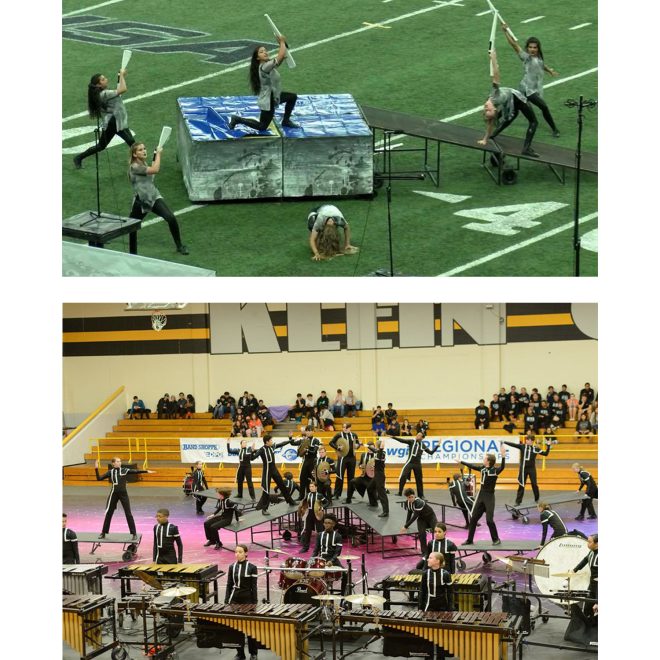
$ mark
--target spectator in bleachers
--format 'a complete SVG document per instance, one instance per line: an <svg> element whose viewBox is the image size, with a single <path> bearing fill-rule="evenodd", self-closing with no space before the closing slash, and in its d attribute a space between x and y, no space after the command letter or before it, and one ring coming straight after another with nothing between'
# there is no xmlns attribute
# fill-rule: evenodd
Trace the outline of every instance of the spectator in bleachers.
<svg viewBox="0 0 660 660"><path fill-rule="evenodd" d="M332 413L327 406L321 406L319 412L319 419L323 426L324 430L334 431L334 417Z"/></svg>
<svg viewBox="0 0 660 660"><path fill-rule="evenodd" d="M507 421L517 420L520 412L520 405L517 396L513 393L511 393L508 398L504 410L504 415Z"/></svg>
<svg viewBox="0 0 660 660"><path fill-rule="evenodd" d="M385 425L384 421L385 417L384 413L382 410L381 406L377 406L377 407L373 409L372 418L372 429L378 436L382 435L385 431Z"/></svg>
<svg viewBox="0 0 660 660"><path fill-rule="evenodd" d="M586 382L583 389L580 391L579 398L581 401L583 396L587 396L587 403L590 404L595 400L595 391L591 388L590 383Z"/></svg>
<svg viewBox="0 0 660 660"><path fill-rule="evenodd" d="M530 401L530 397L525 387L522 387L518 396L519 411L525 411L529 405Z"/></svg>
<svg viewBox="0 0 660 660"><path fill-rule="evenodd" d="M269 426L273 426L273 419L268 407L264 404L263 400L259 400L257 414L262 423L263 427Z"/></svg>
<svg viewBox="0 0 660 660"><path fill-rule="evenodd" d="M595 401L592 406L592 410L591 415L589 419L592 427L593 433L598 434L598 403L599 402Z"/></svg>
<svg viewBox="0 0 660 660"><path fill-rule="evenodd" d="M396 416L388 421L386 430L386 434L390 436L397 436L401 435L401 427Z"/></svg>
<svg viewBox="0 0 660 660"><path fill-rule="evenodd" d="M289 409L289 420L292 421L299 420L305 414L306 406L305 399L301 393L297 393L295 403Z"/></svg>
<svg viewBox="0 0 660 660"><path fill-rule="evenodd" d="M212 411L212 419L222 419L224 416L224 407L220 398L218 398L214 407Z"/></svg>
<svg viewBox="0 0 660 660"><path fill-rule="evenodd" d="M327 394L325 390L322 390L316 402L316 406L320 412L323 407L329 408L330 403Z"/></svg>
<svg viewBox="0 0 660 660"><path fill-rule="evenodd" d="M475 429L482 430L489 428L489 412L488 408L485 404L484 399L479 399L479 405L474 409L475 414L475 418L474 423Z"/></svg>
<svg viewBox="0 0 660 660"><path fill-rule="evenodd" d="M591 423L588 417L588 413L586 412L582 412L576 426L576 433L579 435L591 435L593 431Z"/></svg>
<svg viewBox="0 0 660 660"><path fill-rule="evenodd" d="M307 415L308 413L313 412L316 407L316 403L312 394L308 393L306 397L305 404L305 408Z"/></svg>
<svg viewBox="0 0 660 660"><path fill-rule="evenodd" d="M578 409L577 414L579 419L582 414L585 413L587 414L587 418L591 413L591 405L588 399L588 395L582 394L580 398L580 401L578 405Z"/></svg>
<svg viewBox="0 0 660 660"><path fill-rule="evenodd" d="M540 395L536 389L537 388L533 388L532 393L530 397L530 405L534 406L535 414L538 414L540 408L542 399L541 399Z"/></svg>
<svg viewBox="0 0 660 660"><path fill-rule="evenodd" d="M532 432L534 434L538 434L538 419L533 405L530 403L524 416L524 433Z"/></svg>
<svg viewBox="0 0 660 660"><path fill-rule="evenodd" d="M384 412L385 415L386 425L390 422L391 419L399 417L397 411L393 408L393 404L392 403L388 403L386 408Z"/></svg>
<svg viewBox="0 0 660 660"><path fill-rule="evenodd" d="M248 429L248 435L251 437L261 437L263 433L263 425L261 419L258 417L256 412L251 412L247 421Z"/></svg>
<svg viewBox="0 0 660 660"><path fill-rule="evenodd" d="M550 423L550 428L552 432L555 432L556 430L565 426L566 416L566 410L561 400L557 402L557 405L553 409L551 414Z"/></svg>
<svg viewBox="0 0 660 660"><path fill-rule="evenodd" d="M249 396L248 410L248 414L252 412L257 412L259 407L259 402L257 397L252 393L250 393Z"/></svg>
<svg viewBox="0 0 660 660"><path fill-rule="evenodd" d="M401 430L400 435L403 436L412 436L413 434L413 428L411 424L407 418L403 418L405 419L401 425Z"/></svg>
<svg viewBox="0 0 660 660"><path fill-rule="evenodd" d="M235 420L233 422L230 437L239 437L237 436L247 437L247 431L248 429L247 422L242 413L237 411Z"/></svg>
<svg viewBox="0 0 660 660"><path fill-rule="evenodd" d="M196 405L195 400L192 394L187 394L186 396L185 413L185 417L188 419L192 418L192 416L196 411Z"/></svg>
<svg viewBox="0 0 660 660"><path fill-rule="evenodd" d="M544 433L547 428L549 428L551 416L551 412L546 400L542 400L539 408L537 412L537 423L540 434Z"/></svg>
<svg viewBox="0 0 660 660"><path fill-rule="evenodd" d="M345 399L345 413L347 417L354 417L357 410L357 400L352 390L348 390Z"/></svg>
<svg viewBox="0 0 660 660"><path fill-rule="evenodd" d="M186 416L186 406L187 400L185 395L183 392L179 392L178 398L176 402L177 406L177 413L178 417L183 418Z"/></svg>
<svg viewBox="0 0 660 660"><path fill-rule="evenodd" d="M165 393L163 397L160 398L157 404L157 419L169 419L169 410L170 398L168 393Z"/></svg>
<svg viewBox="0 0 660 660"><path fill-rule="evenodd" d="M237 403L238 407L242 409L244 415L248 415L250 411L250 397L248 391L244 391L243 395L239 399Z"/></svg>
<svg viewBox="0 0 660 660"><path fill-rule="evenodd" d="M312 430L317 429L323 427L320 418L319 411L315 406L306 411L306 430Z"/></svg>
<svg viewBox="0 0 660 660"><path fill-rule="evenodd" d="M150 414L151 410L146 408L144 402L136 396L134 396L131 406L128 411L130 419L134 419L139 415L140 420L146 415L146 419L150 419Z"/></svg>
<svg viewBox="0 0 660 660"><path fill-rule="evenodd" d="M549 405L554 399L554 397L556 393L554 388L553 386L549 386L547 390L546 396L545 399L548 403Z"/></svg>
<svg viewBox="0 0 660 660"><path fill-rule="evenodd" d="M561 390L558 394L560 399L564 405L566 408L568 400L571 398L572 395L569 392L566 384L563 384Z"/></svg>
<svg viewBox="0 0 660 660"><path fill-rule="evenodd" d="M510 390L507 398L507 402L509 400L511 396L514 396L516 401L520 400L519 399L519 393L518 393L515 385L510 387Z"/></svg>
<svg viewBox="0 0 660 660"><path fill-rule="evenodd" d="M169 399L168 410L170 420L171 419L176 419L178 415L177 416L178 410L178 403L175 395L171 395Z"/></svg>
<svg viewBox="0 0 660 660"><path fill-rule="evenodd" d="M501 412L504 408L506 404L508 396L504 387L501 387L498 394L496 395L498 399L499 405L499 409Z"/></svg>
<svg viewBox="0 0 660 660"><path fill-rule="evenodd" d="M493 394L493 397L490 403L490 421L502 421L503 414L503 410L501 408L500 400L497 394Z"/></svg>
<svg viewBox="0 0 660 660"><path fill-rule="evenodd" d="M429 429L429 422L421 418L417 423L415 429L417 434L421 433L424 438L426 436Z"/></svg>
<svg viewBox="0 0 660 660"><path fill-rule="evenodd" d="M346 406L344 397L341 389L337 389L337 392L334 398L332 406L332 412L335 417L343 417L345 413Z"/></svg>
<svg viewBox="0 0 660 660"><path fill-rule="evenodd" d="M574 393L571 393L569 398L567 402L567 409L569 417L569 421L576 421L578 408L579 406L579 402L577 398Z"/></svg>

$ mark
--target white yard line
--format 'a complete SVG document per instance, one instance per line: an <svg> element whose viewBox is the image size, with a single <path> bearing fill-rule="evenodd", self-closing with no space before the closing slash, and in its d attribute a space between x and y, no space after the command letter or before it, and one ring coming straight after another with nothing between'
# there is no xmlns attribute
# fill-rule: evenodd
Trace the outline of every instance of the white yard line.
<svg viewBox="0 0 660 660"><path fill-rule="evenodd" d="M522 24L530 23L544 18L546 17L542 15L534 17L521 21Z"/></svg>
<svg viewBox="0 0 660 660"><path fill-rule="evenodd" d="M569 28L569 30L575 30L580 29L587 26L591 25L590 21L589 23L585 23L574 26Z"/></svg>
<svg viewBox="0 0 660 660"><path fill-rule="evenodd" d="M102 3L84 8L78 10L72 11L62 15L63 18L79 14L109 5L116 4L125 0L108 0Z"/></svg>
<svg viewBox="0 0 660 660"><path fill-rule="evenodd" d="M574 222L570 222L544 233L503 249L481 258L454 268L444 273L439 274L438 277L447 277L455 275L503 256L510 253L521 249L574 227ZM595 212L579 219L580 225L589 221L597 217L599 213Z"/></svg>

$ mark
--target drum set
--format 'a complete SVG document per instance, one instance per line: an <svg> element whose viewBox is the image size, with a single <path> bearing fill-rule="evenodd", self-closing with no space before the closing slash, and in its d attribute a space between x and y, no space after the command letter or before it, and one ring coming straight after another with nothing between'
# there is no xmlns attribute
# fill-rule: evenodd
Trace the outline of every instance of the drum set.
<svg viewBox="0 0 660 660"><path fill-rule="evenodd" d="M316 604L314 597L326 594L331 584L340 579L343 571L331 565L320 557L313 557L308 561L302 558L292 556L287 558L282 564L278 584L283 593L282 598L282 603L299 603ZM351 560L360 558L356 556L347 556L343 559Z"/></svg>

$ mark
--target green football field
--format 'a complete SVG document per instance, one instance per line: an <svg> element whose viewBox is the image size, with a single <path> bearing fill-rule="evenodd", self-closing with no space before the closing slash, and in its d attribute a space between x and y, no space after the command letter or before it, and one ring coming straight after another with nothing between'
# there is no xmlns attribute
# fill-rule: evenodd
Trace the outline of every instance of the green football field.
<svg viewBox="0 0 660 660"><path fill-rule="evenodd" d="M71 158L94 140L92 123L86 114L86 89L91 74L102 72L114 81L124 47L134 50L127 74L128 92L124 95L131 131L152 150L164 125L176 126L176 99L181 96L225 96L249 94L246 59L235 51L242 44L275 43L263 14L267 11L288 39L298 67L281 69L284 89L302 94L351 93L358 103L452 122L482 130L481 108L490 88L487 48L491 22L486 0L335 0L317 3L306 0L271 0L265 4L234 1L184 3L171 0L63 0L63 218L96 207L94 158L86 159L83 170L75 171ZM516 185L496 186L482 166L480 151L443 145L440 188L427 179L392 181L391 218L394 270L410 276L571 276L574 270L573 223L575 208L575 173L569 169L563 186L545 165L522 160ZM176 156L174 135L165 151L156 184L178 219L190 256L177 255L166 224L149 214L139 235L139 254L214 270L220 276L361 276L389 266L387 201L384 187L371 199L334 200L349 221L359 254L317 263L311 260L305 216L320 200L192 204L188 198ZM522 45L531 34L541 40L546 64L560 72L554 79L547 75L544 95L562 135L554 140L538 109L535 143L549 143L575 149L577 140L577 110L563 105L567 98L597 98L597 1L551 0L499 0L494 2ZM133 194L127 178L128 148L118 138L99 156L102 211L128 216ZM597 176L582 174L580 199L581 275L597 276ZM518 87L523 67L499 29L496 43L503 85ZM401 150L420 145L418 140L405 136L393 136L392 165L397 170L418 169L421 154ZM582 149L597 151L597 110L586 110ZM522 138L527 123L521 115L505 133ZM107 248L128 252L128 240L110 242Z"/></svg>

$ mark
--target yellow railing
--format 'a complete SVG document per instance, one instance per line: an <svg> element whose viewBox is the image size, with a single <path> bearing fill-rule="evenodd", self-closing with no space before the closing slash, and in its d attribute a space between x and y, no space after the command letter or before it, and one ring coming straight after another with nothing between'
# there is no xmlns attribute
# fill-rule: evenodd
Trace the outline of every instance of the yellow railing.
<svg viewBox="0 0 660 660"><path fill-rule="evenodd" d="M64 446L89 423L105 408L113 402L118 396L124 392L125 388L126 387L122 386L112 394L78 425L73 431L63 438L63 446Z"/></svg>

